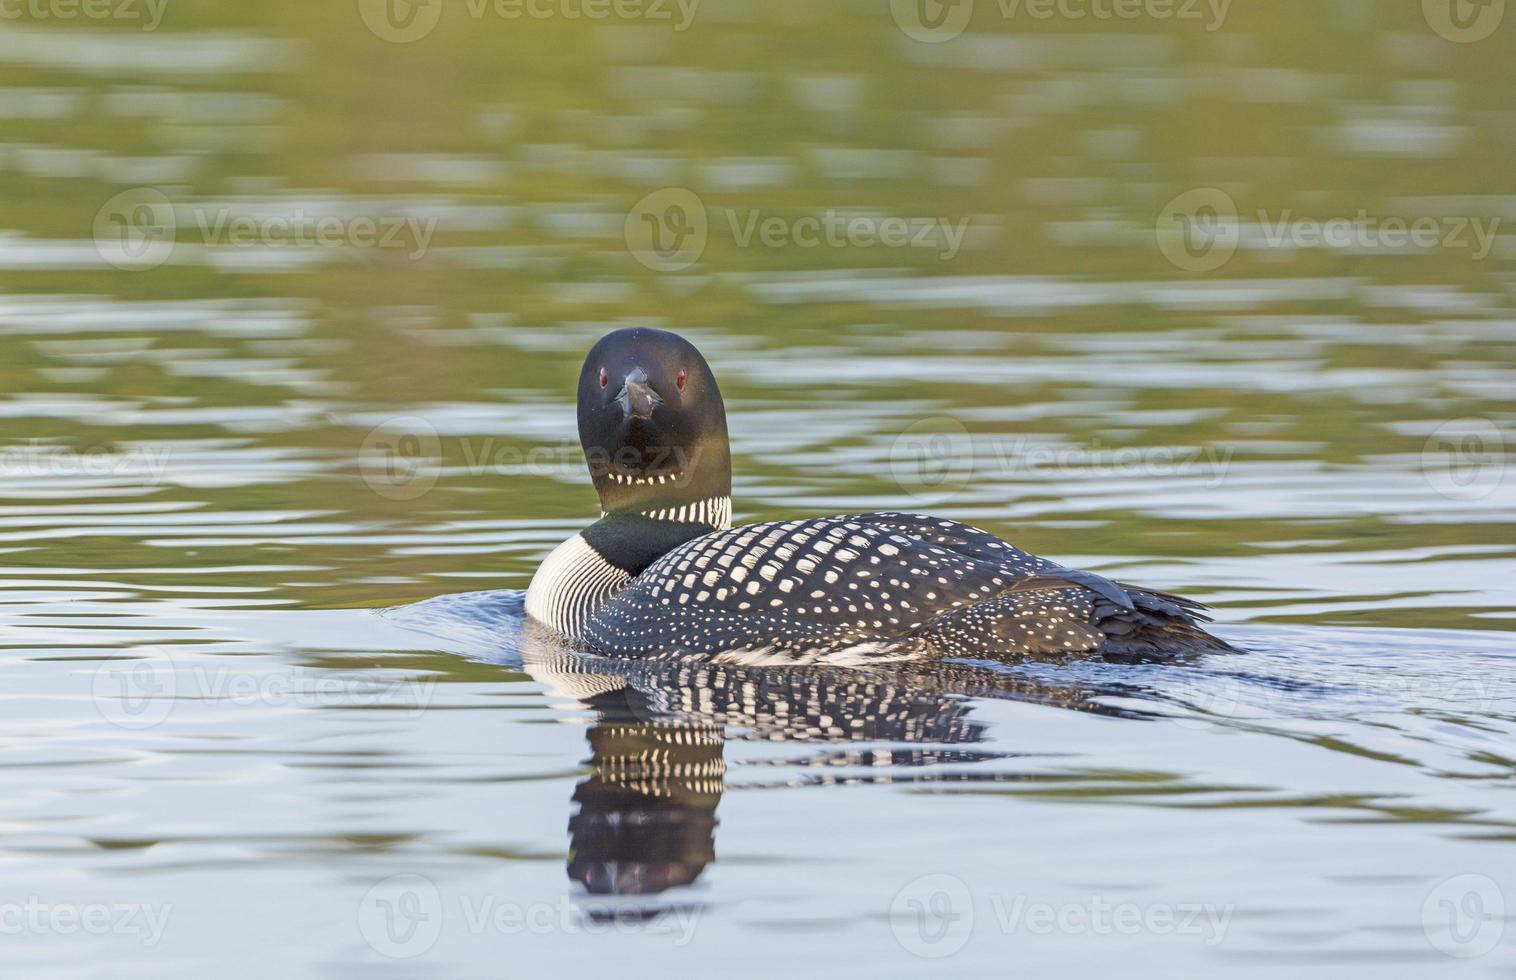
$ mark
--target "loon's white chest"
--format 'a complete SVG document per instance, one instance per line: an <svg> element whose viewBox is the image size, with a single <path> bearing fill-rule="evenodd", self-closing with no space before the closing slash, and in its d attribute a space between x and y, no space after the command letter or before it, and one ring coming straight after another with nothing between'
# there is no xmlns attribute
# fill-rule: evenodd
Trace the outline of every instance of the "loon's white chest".
<svg viewBox="0 0 1516 980"><path fill-rule="evenodd" d="M571 638L578 638L583 624L598 608L632 579L629 573L609 563L579 534L575 534L549 554L532 579L526 599L526 613L539 622Z"/></svg>

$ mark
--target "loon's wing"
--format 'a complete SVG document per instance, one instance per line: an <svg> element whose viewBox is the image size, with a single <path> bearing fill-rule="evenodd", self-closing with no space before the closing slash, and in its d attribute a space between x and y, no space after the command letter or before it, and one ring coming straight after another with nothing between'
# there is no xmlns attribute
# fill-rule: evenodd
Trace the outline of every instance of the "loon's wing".
<svg viewBox="0 0 1516 980"><path fill-rule="evenodd" d="M1130 610L1135 606L1125 587L1094 573L1068 568L1018 549L992 534L956 521L903 512L878 512L858 516L857 520L905 534L971 559L1027 576L1013 588L1017 591L1042 591L1076 586L1090 590L1120 608Z"/></svg>
<svg viewBox="0 0 1516 980"><path fill-rule="evenodd" d="M1030 557L979 531L967 549L865 517L846 516L750 525L697 537L663 556L595 612L582 631L592 649L614 656L649 657L726 654L743 663L862 662L907 658L925 653L919 629L946 611L982 602L1012 590L1069 588L1068 571ZM1039 579L1045 569L1055 575Z"/></svg>
<svg viewBox="0 0 1516 980"><path fill-rule="evenodd" d="M921 631L941 653L966 657L1019 655L1043 657L1095 652L1108 657L1143 658L1198 652L1233 652L1233 647L1203 631L1202 624L1210 622L1206 605L1189 599L1113 581L1094 573L1071 569L1017 549L991 534L958 522L909 513L883 512L862 515L857 519L910 534L965 555L1034 572L1031 576L991 601L948 611Z"/></svg>
<svg viewBox="0 0 1516 980"><path fill-rule="evenodd" d="M607 655L638 658L701 655L747 664L827 663L857 665L934 655L983 658L1052 657L1147 648L1190 638L1182 629L1164 633L1168 624L1189 629L1195 622L1181 609L1175 618L1163 608L1167 601L1152 594L1135 595L1107 579L1032 556L987 533L956 522L906 514L886 513L750 525L695 538L662 557L594 613L582 632L589 647Z"/></svg>

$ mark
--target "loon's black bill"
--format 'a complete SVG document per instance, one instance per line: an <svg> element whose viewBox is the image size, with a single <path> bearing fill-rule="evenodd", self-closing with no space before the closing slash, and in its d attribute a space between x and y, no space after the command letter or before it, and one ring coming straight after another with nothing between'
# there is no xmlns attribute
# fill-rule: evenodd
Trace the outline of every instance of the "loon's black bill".
<svg viewBox="0 0 1516 980"><path fill-rule="evenodd" d="M641 368L637 368L628 374L622 387L617 396L616 401L628 418L647 420L651 419L654 409L663 402L658 393L646 384L647 375Z"/></svg>

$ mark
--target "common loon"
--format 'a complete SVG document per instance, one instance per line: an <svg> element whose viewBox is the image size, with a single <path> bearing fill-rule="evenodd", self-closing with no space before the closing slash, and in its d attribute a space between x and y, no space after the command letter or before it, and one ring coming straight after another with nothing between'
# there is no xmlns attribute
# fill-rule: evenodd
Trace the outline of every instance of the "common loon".
<svg viewBox="0 0 1516 980"><path fill-rule="evenodd" d="M613 331L591 348L580 374L577 398L579 436L603 513L601 519L559 546L544 560L531 582L525 606L529 617L576 645L602 655L627 658L697 658L746 665L824 663L855 666L932 658L1065 660L1082 655L1144 659L1233 648L1203 630L1205 606L1188 599L1129 586L1028 554L985 532L961 523L916 514L887 512L731 526L731 464L724 404L714 376L698 349L680 335L648 327Z"/></svg>

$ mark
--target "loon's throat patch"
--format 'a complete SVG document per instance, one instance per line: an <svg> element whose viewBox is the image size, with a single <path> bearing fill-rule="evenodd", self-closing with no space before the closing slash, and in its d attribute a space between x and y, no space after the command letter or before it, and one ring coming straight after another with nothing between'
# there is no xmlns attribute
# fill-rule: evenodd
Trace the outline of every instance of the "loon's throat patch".
<svg viewBox="0 0 1516 980"><path fill-rule="evenodd" d="M723 496L704 500L680 506L640 512L644 516L655 520L670 521L676 523L695 523L709 526L717 530L726 530L731 528L732 506L730 497Z"/></svg>

